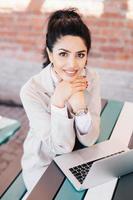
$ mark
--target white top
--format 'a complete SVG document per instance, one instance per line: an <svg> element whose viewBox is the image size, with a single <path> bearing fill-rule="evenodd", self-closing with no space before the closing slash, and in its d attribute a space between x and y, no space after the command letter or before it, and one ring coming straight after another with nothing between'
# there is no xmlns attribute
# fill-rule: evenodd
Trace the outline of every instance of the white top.
<svg viewBox="0 0 133 200"><path fill-rule="evenodd" d="M53 95L55 87L56 82L51 72L51 64L50 64L45 68L38 74L32 77L22 88L20 94L21 100L29 120L29 125L30 129L24 143L24 153L22 159L23 178L27 188L30 191L34 186L40 178L56 154L61 154L71 152L74 148L76 136L81 143L86 146L89 146L95 143L99 135L100 114L101 108L100 89L99 78L96 72L88 70L87 77L89 83L89 87L85 91L84 93L89 112L83 116L72 118L68 118L67 112L67 107L62 108L58 108L52 105L51 104L51 96Z"/></svg>

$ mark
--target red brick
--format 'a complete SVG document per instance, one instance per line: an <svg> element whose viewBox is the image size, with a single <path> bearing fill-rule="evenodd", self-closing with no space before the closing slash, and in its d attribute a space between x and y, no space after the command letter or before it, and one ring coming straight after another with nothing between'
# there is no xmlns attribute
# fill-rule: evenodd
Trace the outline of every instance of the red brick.
<svg viewBox="0 0 133 200"><path fill-rule="evenodd" d="M126 25L126 27L133 30L133 20L129 20Z"/></svg>
<svg viewBox="0 0 133 200"><path fill-rule="evenodd" d="M92 51L91 55L93 59L94 57L96 62L95 61L96 67L100 57L102 60L104 57L103 64L106 58L107 62L108 60L112 59L113 65L109 62L105 63L106 67L111 68L114 66L119 68L125 65L125 62L129 61L128 67L132 68L133 64L130 60L132 59L133 49L132 50L133 42L133 20L126 18L127 6L127 0L117 0L113 1L109 0L104 2L104 12L101 16L97 17L93 16L84 16L84 20L87 24L91 31L92 35ZM1 40L0 47L0 53L14 56L17 59L34 60L40 62L42 59L42 50L44 47L44 41L46 29L47 21L49 14L46 9L45 13L39 13L42 5L42 0L36 2L32 1L28 9L24 12L2 13L0 15L0 36ZM17 49L21 49L21 52L18 53ZM117 63L115 62L120 62L120 67Z"/></svg>
<svg viewBox="0 0 133 200"><path fill-rule="evenodd" d="M118 13L114 13L116 12L112 13L114 12L110 13L104 13L103 16L105 18L112 18L115 19L113 18L117 19L121 19L123 15Z"/></svg>
<svg viewBox="0 0 133 200"><path fill-rule="evenodd" d="M102 51L107 53L114 52L112 53L123 52L124 50L124 48L123 47L119 47L115 46L114 47L110 46L104 46L99 49Z"/></svg>

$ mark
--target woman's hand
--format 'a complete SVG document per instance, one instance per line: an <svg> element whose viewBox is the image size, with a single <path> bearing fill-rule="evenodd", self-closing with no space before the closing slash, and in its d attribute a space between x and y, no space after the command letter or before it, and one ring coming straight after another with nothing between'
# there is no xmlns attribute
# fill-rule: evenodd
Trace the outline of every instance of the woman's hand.
<svg viewBox="0 0 133 200"><path fill-rule="evenodd" d="M86 78L82 76L83 77L79 76L81 77L78 77L74 80L72 82L64 81L64 80L62 81L57 85L51 100L53 105L57 106L58 107L63 108L65 106L65 102L69 100L71 97L72 95L73 97L71 100L72 102L71 101L71 106L75 103L72 103L74 100L76 97L77 96L73 96L74 94L81 92L83 92L85 89L87 85L87 83ZM80 95L80 98L81 98L82 95ZM79 98L79 95L77 94L78 96Z"/></svg>
<svg viewBox="0 0 133 200"><path fill-rule="evenodd" d="M70 105L74 113L78 113L76 112L83 109L86 107L85 96L84 98L84 93L85 92L81 91L79 92L78 92L72 95L68 101L68 102Z"/></svg>

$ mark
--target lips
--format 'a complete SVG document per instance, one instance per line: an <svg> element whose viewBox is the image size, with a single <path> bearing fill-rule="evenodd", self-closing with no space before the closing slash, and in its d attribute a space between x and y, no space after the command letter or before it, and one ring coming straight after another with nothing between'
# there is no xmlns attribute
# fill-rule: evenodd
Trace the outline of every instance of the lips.
<svg viewBox="0 0 133 200"><path fill-rule="evenodd" d="M69 70L64 70L64 71L66 75L71 77L75 76L78 70L68 71Z"/></svg>

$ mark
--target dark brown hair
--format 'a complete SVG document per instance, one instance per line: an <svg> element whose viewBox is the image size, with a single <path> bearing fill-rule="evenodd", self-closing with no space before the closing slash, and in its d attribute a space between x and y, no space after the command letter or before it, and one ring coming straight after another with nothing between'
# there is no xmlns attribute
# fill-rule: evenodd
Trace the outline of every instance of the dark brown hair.
<svg viewBox="0 0 133 200"><path fill-rule="evenodd" d="M52 52L54 44L55 44L57 40L63 36L68 35L77 36L81 37L84 41L88 51L88 53L91 47L91 37L90 32L88 28L82 20L80 16L75 10L76 9L63 9L65 10L60 10L56 11L50 16L47 29L46 38L46 46L43 52L44 57L45 61L43 64L43 68L47 66L50 62L46 49L47 46L50 52Z"/></svg>

